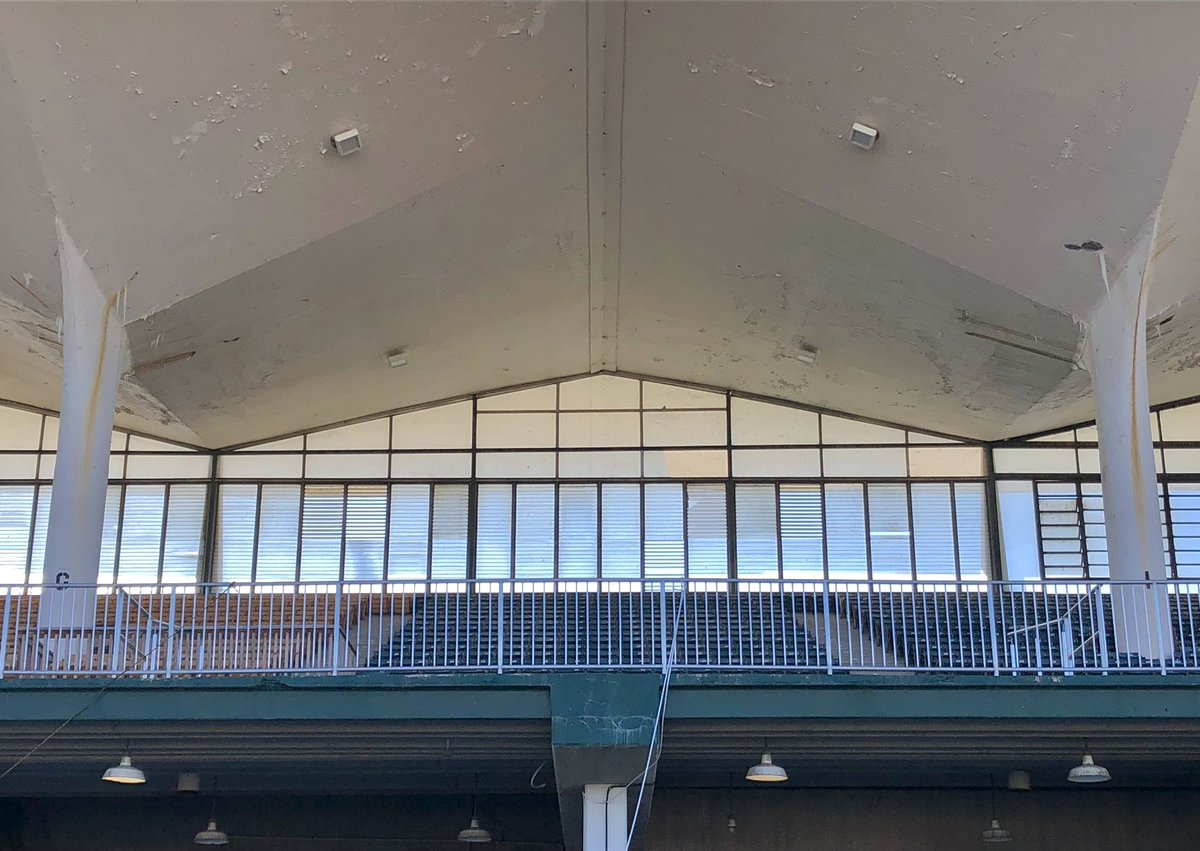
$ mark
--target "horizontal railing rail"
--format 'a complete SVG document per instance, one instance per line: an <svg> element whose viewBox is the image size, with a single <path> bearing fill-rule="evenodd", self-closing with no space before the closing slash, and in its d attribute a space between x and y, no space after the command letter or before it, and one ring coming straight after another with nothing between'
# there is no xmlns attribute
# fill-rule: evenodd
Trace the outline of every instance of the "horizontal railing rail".
<svg viewBox="0 0 1200 851"><path fill-rule="evenodd" d="M1044 582L866 580L612 579L289 582L132 585L0 586L0 677L126 676L147 678L439 671L663 670L673 654L675 671L749 670L812 672L957 672L1019 675L1200 672L1200 582L1071 580Z"/></svg>

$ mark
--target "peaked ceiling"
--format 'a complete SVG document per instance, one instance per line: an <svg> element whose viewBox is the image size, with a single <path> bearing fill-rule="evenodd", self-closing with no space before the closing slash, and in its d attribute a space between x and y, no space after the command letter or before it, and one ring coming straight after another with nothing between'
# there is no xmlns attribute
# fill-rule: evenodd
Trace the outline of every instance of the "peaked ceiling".
<svg viewBox="0 0 1200 851"><path fill-rule="evenodd" d="M1064 243L1100 242L1111 269L1121 267L1137 233L1161 204L1162 255L1155 271L1151 354L1151 396L1161 402L1195 393L1200 335L1200 107L1197 103L1199 4L1105 3L236 3L43 3L0 6L0 262L0 397L51 408L58 406L60 293L52 219L57 211L110 292L126 286L132 371L123 387L118 424L211 447L246 442L478 390L591 371L621 370L738 389L984 440L1064 425L1091 416L1090 378L1074 365L1082 317L1105 290L1095 255L1065 250ZM328 150L331 132L358 128L364 149L345 159ZM855 120L881 130L874 150L859 150L846 139ZM390 369L384 354L403 347L409 365Z"/></svg>

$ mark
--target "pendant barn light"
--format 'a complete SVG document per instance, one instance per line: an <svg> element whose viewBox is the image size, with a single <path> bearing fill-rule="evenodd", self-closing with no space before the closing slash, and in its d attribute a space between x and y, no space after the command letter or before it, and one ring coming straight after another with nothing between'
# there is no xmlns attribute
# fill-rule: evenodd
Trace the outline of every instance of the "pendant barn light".
<svg viewBox="0 0 1200 851"><path fill-rule="evenodd" d="M204 846L223 846L229 844L228 837L226 833L218 829L215 820L209 820L206 828L195 835L194 844Z"/></svg>
<svg viewBox="0 0 1200 851"><path fill-rule="evenodd" d="M471 805L472 813L469 825L458 833L457 838L459 842L468 843L492 843L492 835L480 825L478 818L477 804L478 782L478 775L475 775L474 790L472 796Z"/></svg>
<svg viewBox="0 0 1200 851"><path fill-rule="evenodd" d="M764 740L764 751L759 763L749 768L745 776L745 780L756 782L782 782L788 779L786 769L773 763L772 757L767 748L767 744Z"/></svg>
<svg viewBox="0 0 1200 851"><path fill-rule="evenodd" d="M230 843L226 833L218 829L215 817L217 794L217 782L214 777L210 816L206 828L197 833L194 838L194 844L204 846L223 846Z"/></svg>
<svg viewBox="0 0 1200 851"><path fill-rule="evenodd" d="M985 844L1000 844L1012 842L1011 835L1001 826L996 813L995 776L991 775L990 780L991 818L989 827L982 832L982 839Z"/></svg>
<svg viewBox="0 0 1200 851"><path fill-rule="evenodd" d="M728 803L727 830L731 835L736 832L737 824L732 805L733 798L734 775L731 771L729 776Z"/></svg>
<svg viewBox="0 0 1200 851"><path fill-rule="evenodd" d="M144 784L146 780L143 771L134 766L128 752L122 756L118 765L108 768L102 776L102 780L107 782L128 785Z"/></svg>
<svg viewBox="0 0 1200 851"><path fill-rule="evenodd" d="M1031 779L1028 771L1022 770L1014 770L1009 773L1007 781L1007 788L1011 791L1017 791L1026 792L1031 791Z"/></svg>
<svg viewBox="0 0 1200 851"><path fill-rule="evenodd" d="M1068 781L1076 783L1097 783L1106 782L1111 780L1110 772L1105 768L1095 764L1091 754L1085 752L1079 765L1071 768L1068 774Z"/></svg>

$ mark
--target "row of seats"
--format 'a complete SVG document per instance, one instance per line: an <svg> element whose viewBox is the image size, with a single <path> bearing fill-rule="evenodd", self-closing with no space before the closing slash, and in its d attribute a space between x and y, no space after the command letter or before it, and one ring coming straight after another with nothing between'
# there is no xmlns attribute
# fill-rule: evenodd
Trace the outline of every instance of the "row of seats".
<svg viewBox="0 0 1200 851"><path fill-rule="evenodd" d="M370 666L395 669L524 667L529 668L660 668L671 647L676 649L676 665L688 668L762 668L809 670L831 667L886 667L913 670L1054 670L1099 668L1104 660L1103 645L1109 667L1158 667L1161 662L1119 652L1111 599L1104 595L1087 596L1011 591L989 596L981 591L915 592L821 592L776 590L761 592L636 593L599 591L498 594L455 593L414 598L411 612L367 662ZM1200 595L1171 595L1169 606L1176 651L1168 666L1200 666ZM825 645L825 608L829 609L830 647ZM852 654L845 646L857 641L861 648Z"/></svg>

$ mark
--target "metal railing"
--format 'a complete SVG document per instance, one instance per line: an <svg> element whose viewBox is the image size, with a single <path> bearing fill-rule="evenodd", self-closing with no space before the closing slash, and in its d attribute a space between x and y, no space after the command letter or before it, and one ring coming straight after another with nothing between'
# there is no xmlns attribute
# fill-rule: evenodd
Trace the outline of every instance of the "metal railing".
<svg viewBox="0 0 1200 851"><path fill-rule="evenodd" d="M454 671L661 670L674 650L676 670L756 670L810 672L961 672L999 675L1137 672L1200 672L1200 583L1180 581L936 582L893 581L611 580L411 581L65 586L0 586L0 677L95 676L161 677Z"/></svg>

